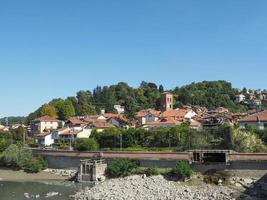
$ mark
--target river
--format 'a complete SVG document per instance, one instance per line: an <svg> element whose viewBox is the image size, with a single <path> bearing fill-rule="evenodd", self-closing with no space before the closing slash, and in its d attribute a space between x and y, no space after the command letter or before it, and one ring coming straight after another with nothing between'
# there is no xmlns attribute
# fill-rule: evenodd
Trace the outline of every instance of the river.
<svg viewBox="0 0 267 200"><path fill-rule="evenodd" d="M33 200L31 199L48 200L72 200L69 196L75 194L75 192L83 188L89 184L83 184L73 183L66 180L66 178L45 172L41 172L36 174L28 174L22 171L14 171L7 169L0 169L0 200L24 200L28 199ZM53 192L58 194L58 195L46 198L47 194ZM29 194L30 198L25 198L25 193Z"/></svg>
<svg viewBox="0 0 267 200"><path fill-rule="evenodd" d="M73 199L68 196L75 194L74 193L83 187L81 186L83 185L66 182L18 182L4 181L0 181L0 200L17 200L36 199L36 195L38 195L40 200L68 200ZM52 192L58 193L58 195L47 198L46 197L47 193L49 193ZM33 196L30 198L26 198L24 194L29 192L29 196Z"/></svg>

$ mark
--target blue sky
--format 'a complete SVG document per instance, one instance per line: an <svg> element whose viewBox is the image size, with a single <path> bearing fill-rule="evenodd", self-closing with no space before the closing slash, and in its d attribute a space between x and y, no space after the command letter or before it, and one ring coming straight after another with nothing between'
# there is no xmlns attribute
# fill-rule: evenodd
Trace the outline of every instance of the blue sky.
<svg viewBox="0 0 267 200"><path fill-rule="evenodd" d="M186 84L199 81L223 79L232 82L234 87L267 88L267 0L226 0L222 1L206 0L137 0L133 1L117 0L101 0L97 1L89 0L0 0L0 89L1 93L0 106L0 117L14 115L26 115L53 98L64 97L75 95L76 91L84 89L92 89L97 85L107 85L121 81L127 82L132 86L138 86L142 80L152 81L158 84L162 84L169 89Z"/></svg>

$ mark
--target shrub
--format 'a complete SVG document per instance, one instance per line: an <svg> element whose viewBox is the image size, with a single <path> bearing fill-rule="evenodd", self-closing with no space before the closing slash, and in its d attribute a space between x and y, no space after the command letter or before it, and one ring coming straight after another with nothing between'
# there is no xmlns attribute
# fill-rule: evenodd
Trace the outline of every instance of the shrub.
<svg viewBox="0 0 267 200"><path fill-rule="evenodd" d="M151 168L147 168L145 171L145 174L148 176L159 175L160 173L160 172L159 168L155 167L149 167Z"/></svg>
<svg viewBox="0 0 267 200"><path fill-rule="evenodd" d="M74 149L80 151L91 151L98 150L99 147L97 142L92 138L84 138L82 139L78 139L76 140L74 145Z"/></svg>
<svg viewBox="0 0 267 200"><path fill-rule="evenodd" d="M130 160L126 159L116 159L112 161L111 162L108 166L106 172L108 176L113 178L120 177L128 176L128 175L132 174L133 170L137 168L138 167L138 163L135 161Z"/></svg>
<svg viewBox="0 0 267 200"><path fill-rule="evenodd" d="M32 153L33 152L29 149L21 148L19 152L19 158L17 164L19 167L23 169L25 165L26 166L29 162L30 163L33 158Z"/></svg>
<svg viewBox="0 0 267 200"><path fill-rule="evenodd" d="M2 156L2 161L4 162L5 166L14 168L18 167L19 155L20 150L19 149L17 145L11 144L13 145L11 145L3 152L1 158Z"/></svg>
<svg viewBox="0 0 267 200"><path fill-rule="evenodd" d="M193 172L193 171L190 165L187 161L179 161L175 164L177 165L171 170L171 174L174 175L178 176L180 178L190 178L192 176Z"/></svg>
<svg viewBox="0 0 267 200"><path fill-rule="evenodd" d="M45 160L42 158L40 157L36 159L33 159L29 162L23 167L23 170L28 173L38 173L38 172L47 168L47 164Z"/></svg>

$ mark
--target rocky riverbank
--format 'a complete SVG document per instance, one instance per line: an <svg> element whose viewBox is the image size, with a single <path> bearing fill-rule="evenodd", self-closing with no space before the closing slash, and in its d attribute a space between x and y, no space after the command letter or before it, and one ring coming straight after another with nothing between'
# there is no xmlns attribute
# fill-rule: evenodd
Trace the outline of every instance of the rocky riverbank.
<svg viewBox="0 0 267 200"><path fill-rule="evenodd" d="M204 184L197 186L188 186L178 182L168 181L162 176L143 177L139 175L136 175L124 178L107 180L107 181L99 184L92 188L86 188L82 191L77 193L72 197L76 200L142 200L183 200L234 200L234 190L229 188L230 187L211 185Z"/></svg>

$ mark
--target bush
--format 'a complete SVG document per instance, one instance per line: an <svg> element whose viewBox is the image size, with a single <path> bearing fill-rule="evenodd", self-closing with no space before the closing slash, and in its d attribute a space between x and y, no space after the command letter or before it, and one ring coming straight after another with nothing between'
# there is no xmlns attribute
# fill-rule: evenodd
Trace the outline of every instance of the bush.
<svg viewBox="0 0 267 200"><path fill-rule="evenodd" d="M33 158L32 153L33 152L29 149L21 148L19 152L19 158L17 164L19 167L23 169L27 164L31 162Z"/></svg>
<svg viewBox="0 0 267 200"><path fill-rule="evenodd" d="M145 174L148 176L159 175L160 173L160 172L159 168L155 167L149 167L151 168L147 168L145 171Z"/></svg>
<svg viewBox="0 0 267 200"><path fill-rule="evenodd" d="M187 161L179 161L175 164L177 165L171 170L171 174L174 175L178 176L180 178L190 178L192 176L193 172L193 171L190 165Z"/></svg>
<svg viewBox="0 0 267 200"><path fill-rule="evenodd" d="M40 157L36 159L33 159L29 162L23 167L23 170L28 173L38 173L38 172L47 168L47 164L45 160L42 158Z"/></svg>
<svg viewBox="0 0 267 200"><path fill-rule="evenodd" d="M74 149L80 151L91 151L98 150L99 147L97 142L92 138L85 138L83 139L78 139L76 140L74 145Z"/></svg>
<svg viewBox="0 0 267 200"><path fill-rule="evenodd" d="M137 161L134 161L126 159L115 159L108 165L107 170L106 172L108 176L112 178L121 177L127 176L133 173L133 172L138 166L138 165Z"/></svg>
<svg viewBox="0 0 267 200"><path fill-rule="evenodd" d="M1 158L3 159L0 159L4 162L5 166L15 168L19 167L18 166L19 156L20 150L18 146L13 144L11 145L2 153Z"/></svg>

